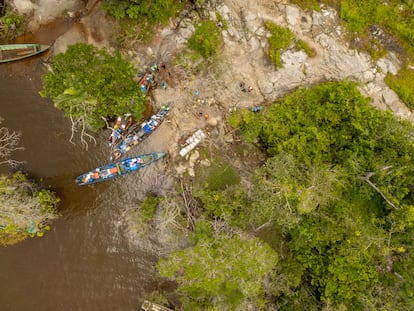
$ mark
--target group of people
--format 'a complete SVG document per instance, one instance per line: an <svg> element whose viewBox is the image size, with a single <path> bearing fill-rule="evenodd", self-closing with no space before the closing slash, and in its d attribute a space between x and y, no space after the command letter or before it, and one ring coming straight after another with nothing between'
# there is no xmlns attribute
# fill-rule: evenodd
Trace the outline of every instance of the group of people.
<svg viewBox="0 0 414 311"><path fill-rule="evenodd" d="M144 71L146 72L139 74L143 76L142 77L139 82L139 86L140 86L142 92L145 93L152 87L155 87L157 84L155 80L154 75L155 73L160 71L160 67L162 70L166 70L166 66L165 63L161 63L159 66L156 62ZM164 89L168 88L167 87L167 83L164 81L161 82L161 87ZM167 75L170 75L169 71Z"/></svg>

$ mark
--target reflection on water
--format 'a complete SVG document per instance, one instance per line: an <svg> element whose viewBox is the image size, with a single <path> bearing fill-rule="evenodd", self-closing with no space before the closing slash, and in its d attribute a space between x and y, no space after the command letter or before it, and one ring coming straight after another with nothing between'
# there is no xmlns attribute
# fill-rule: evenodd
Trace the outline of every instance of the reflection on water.
<svg viewBox="0 0 414 311"><path fill-rule="evenodd" d="M78 187L73 180L76 176L92 168L108 163L108 150L105 133L98 137L99 145L91 145L88 151L83 150L80 145L69 144L70 132L70 123L50 100L41 98L38 93L41 87L40 74L43 69L40 56L22 62L0 65L0 114L4 119L3 124L11 130L22 132L21 145L26 149L15 154L17 159L26 161L22 168L37 178L43 178L43 182L55 190L62 199L59 209L62 217L52 224L52 230L42 238L29 239L20 244L5 248L0 248L0 311L54 310L137 310L143 298L143 293L151 291L157 284L156 274L153 267L156 260L154 256L140 249L131 249L122 234L122 228L117 225L125 202L132 203L139 202L147 192L158 186L155 181L162 183L163 171L163 163L156 163L145 170L136 172L110 182L83 187Z"/></svg>

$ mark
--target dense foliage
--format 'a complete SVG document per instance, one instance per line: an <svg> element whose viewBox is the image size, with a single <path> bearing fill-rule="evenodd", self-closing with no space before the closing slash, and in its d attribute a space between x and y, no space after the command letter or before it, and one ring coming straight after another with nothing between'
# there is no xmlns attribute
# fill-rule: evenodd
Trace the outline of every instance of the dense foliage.
<svg viewBox="0 0 414 311"><path fill-rule="evenodd" d="M67 51L53 57L52 70L43 77L43 88L40 94L52 98L56 106L64 111L66 115L76 122L88 126L93 130L97 130L105 125L105 119L129 113L139 120L142 116L144 105L144 98L137 84L133 79L135 75L135 68L117 52L112 56L104 50L100 50L90 45L79 43L68 47Z"/></svg>
<svg viewBox="0 0 414 311"><path fill-rule="evenodd" d="M148 23L152 25L160 23L165 24L172 17L184 7L186 1L164 0L143 1L141 0L106 0L103 4L103 8L114 17L118 19L128 18L136 20L143 23Z"/></svg>
<svg viewBox="0 0 414 311"><path fill-rule="evenodd" d="M159 265L162 274L178 280L184 308L203 309L213 306L219 310L245 310L247 300L258 309L299 310L407 310L414 303L414 296L410 289L414 284L412 247L414 230L413 179L414 130L411 124L398 121L389 113L377 110L369 106L369 101L359 93L356 84L347 82L321 84L310 89L299 89L257 114L243 110L231 118L231 124L238 127L244 137L259 143L267 151L268 159L251 177L249 188L238 183L224 184L209 190L207 182L205 189L194 192L204 207L195 232L196 237L193 246L173 254ZM265 248L269 246L275 251L262 253L260 262L250 265L253 270L262 263L273 263L259 274L266 285L252 297L242 290L242 286L253 278L245 275L236 288L241 297L222 289L211 275L226 275L220 269L230 265L243 271L233 254L247 262L252 260L235 251L239 248L249 253L242 245L233 246L233 239L222 240L224 231L230 236L241 230L248 231L259 237ZM273 260L276 253L281 260L277 262ZM232 280L233 276L229 274L224 279Z"/></svg>
<svg viewBox="0 0 414 311"><path fill-rule="evenodd" d="M153 38L155 26L159 24L167 24L170 18L175 17L184 7L187 1L163 0L144 1L140 0L107 0L103 2L102 8L112 16L119 22L120 27L117 33L117 37L120 44L125 47L129 47L135 41L148 41Z"/></svg>
<svg viewBox="0 0 414 311"><path fill-rule="evenodd" d="M187 296L184 305L184 310L224 310L233 310L242 305L246 306L249 301L258 306L264 306L264 278L277 263L277 253L266 244L255 238L244 237L236 235L229 237L223 234L214 238L206 235L199 239L194 247L172 253L167 260L161 260L158 265L161 275L176 279L180 285L180 290Z"/></svg>
<svg viewBox="0 0 414 311"><path fill-rule="evenodd" d="M0 3L0 44L6 44L15 39L19 35L23 33L26 27L26 22L23 16L18 15L11 7L11 6L6 3Z"/></svg>
<svg viewBox="0 0 414 311"><path fill-rule="evenodd" d="M0 245L7 245L16 243L30 236L42 236L44 232L50 229L49 222L57 216L55 208L59 200L52 191L40 188L37 184L28 180L27 176L20 172L17 172L11 177L0 176Z"/></svg>
<svg viewBox="0 0 414 311"><path fill-rule="evenodd" d="M353 83L325 83L310 90L300 89L288 96L280 103L270 107L252 123L262 126L244 127L244 132L254 131L268 151L269 158L265 166L258 170L254 178L249 221L254 228L270 221L287 237L288 247L287 254L294 265L302 268L294 271L281 269L281 274L287 273L287 278L300 278L301 282L296 285L295 292L312 292L310 297L302 296L302 303L312 305L315 297L325 305L347 306L356 309L390 307L394 310L403 310L412 303L413 296L403 290L413 283L413 274L407 271L403 273L404 282L392 272L394 268L413 265L409 253L411 247L414 216L413 196L414 192L414 181L411 172L414 168L412 159L414 132L411 124L397 121L391 114L370 107L366 98L362 97ZM278 297L288 305L296 300L286 299L287 289Z"/></svg>

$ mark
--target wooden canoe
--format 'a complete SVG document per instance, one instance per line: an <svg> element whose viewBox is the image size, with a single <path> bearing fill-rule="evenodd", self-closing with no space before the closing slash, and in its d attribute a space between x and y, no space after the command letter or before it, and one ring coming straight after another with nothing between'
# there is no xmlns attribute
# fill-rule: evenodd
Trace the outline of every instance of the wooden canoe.
<svg viewBox="0 0 414 311"><path fill-rule="evenodd" d="M41 44L9 44L5 45L0 45L0 63L2 63L19 60L39 54L44 52L50 48L50 46Z"/></svg>

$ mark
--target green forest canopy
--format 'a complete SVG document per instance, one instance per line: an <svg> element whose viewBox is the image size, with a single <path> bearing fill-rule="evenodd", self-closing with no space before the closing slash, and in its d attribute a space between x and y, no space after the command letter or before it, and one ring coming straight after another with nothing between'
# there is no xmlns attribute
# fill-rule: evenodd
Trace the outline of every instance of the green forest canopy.
<svg viewBox="0 0 414 311"><path fill-rule="evenodd" d="M414 132L411 124L396 120L390 113L377 110L369 105L369 100L360 94L354 82L323 83L310 89L301 88L259 113L244 112L232 117L232 124L238 123L243 136L252 140L257 137L268 155L267 162L252 176L250 192L241 186L234 185L199 196L207 208L202 217L211 222L223 221L232 224L234 231L241 230L256 234L282 258L266 274L261 274L264 286L254 299L244 294L234 301L233 294L222 291L221 295L230 295L227 300L206 294L213 286L213 279L197 282L197 275L207 275L212 272L209 265L196 265L195 257L207 256L205 248L200 248L200 239L196 239L194 246L171 255L168 260L171 271L161 270L162 274L179 280L184 306L202 300L204 307L235 310L244 306L248 300L262 310L272 306L282 310L315 310L323 308L362 310L405 310L414 303L414 296L411 290L414 286L413 261L414 206L413 205L414 183L413 176ZM217 262L237 266L237 260L226 253L228 246L222 247ZM218 236L203 233L200 222L196 229L196 236L202 235L203 246L212 244ZM242 294L241 282L231 288ZM271 259L270 254L261 258L263 263ZM246 276L245 282L253 281L251 276ZM233 301L231 309L224 301ZM258 228L266 228L264 235Z"/></svg>
<svg viewBox="0 0 414 311"><path fill-rule="evenodd" d="M89 126L92 130L96 131L105 125L105 119L115 117L129 112L137 119L141 119L144 108L144 97L138 85L133 79L135 75L135 69L118 51L113 55L108 54L105 50L100 50L88 44L79 43L69 46L66 52L57 55L53 58L52 71L43 76L43 88L40 94L51 98L57 107L65 112L66 116L70 117L76 123Z"/></svg>

